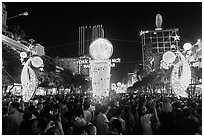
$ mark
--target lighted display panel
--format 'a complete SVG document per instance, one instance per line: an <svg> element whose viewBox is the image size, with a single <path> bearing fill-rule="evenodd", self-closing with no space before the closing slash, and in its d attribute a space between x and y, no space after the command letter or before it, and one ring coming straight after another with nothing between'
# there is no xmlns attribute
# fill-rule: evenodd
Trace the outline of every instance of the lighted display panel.
<svg viewBox="0 0 204 137"><path fill-rule="evenodd" d="M96 97L100 98L105 97L109 95L110 83L110 75L111 65L111 61L109 60L98 61L96 60L91 60L90 63L90 77L92 78L92 82L93 96Z"/></svg>
<svg viewBox="0 0 204 137"><path fill-rule="evenodd" d="M159 67L160 63L159 63L161 59L163 54L168 51L174 51L178 49L179 36L177 35L179 30L177 29L168 29L164 30L160 29L162 30L141 31L140 34L142 42L143 61L143 65L144 69L148 72L158 67Z"/></svg>

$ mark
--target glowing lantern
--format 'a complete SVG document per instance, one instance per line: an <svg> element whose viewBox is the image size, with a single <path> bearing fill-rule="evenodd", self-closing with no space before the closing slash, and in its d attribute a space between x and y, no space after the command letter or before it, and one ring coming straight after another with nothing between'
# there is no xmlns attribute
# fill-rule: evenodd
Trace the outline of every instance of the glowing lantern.
<svg viewBox="0 0 204 137"><path fill-rule="evenodd" d="M171 63L175 61L176 57L176 56L173 52L169 51L167 51L167 52L163 54L163 61L168 62L166 63Z"/></svg>
<svg viewBox="0 0 204 137"><path fill-rule="evenodd" d="M187 51L185 50L190 50L192 47L193 46L189 43L185 43L183 46L184 50Z"/></svg>
<svg viewBox="0 0 204 137"><path fill-rule="evenodd" d="M20 55L21 58L26 58L27 57L27 53L25 52L21 52Z"/></svg>
<svg viewBox="0 0 204 137"><path fill-rule="evenodd" d="M43 65L43 61L40 57L36 56L37 57L33 57L31 61L32 65L37 68Z"/></svg>

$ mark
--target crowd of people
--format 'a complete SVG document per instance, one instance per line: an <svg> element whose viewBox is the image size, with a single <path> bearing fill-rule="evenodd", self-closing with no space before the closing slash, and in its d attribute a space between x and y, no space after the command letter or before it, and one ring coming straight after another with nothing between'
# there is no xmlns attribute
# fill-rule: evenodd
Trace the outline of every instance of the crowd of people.
<svg viewBox="0 0 204 137"><path fill-rule="evenodd" d="M98 102L88 95L80 94L54 95L40 96L36 96L29 102L23 102L22 99L14 96L7 96L3 97L2 108L2 134L5 135L202 135L202 100L201 96L196 98L186 98L166 97L159 94L154 94L138 93L136 94L118 94L103 102Z"/></svg>

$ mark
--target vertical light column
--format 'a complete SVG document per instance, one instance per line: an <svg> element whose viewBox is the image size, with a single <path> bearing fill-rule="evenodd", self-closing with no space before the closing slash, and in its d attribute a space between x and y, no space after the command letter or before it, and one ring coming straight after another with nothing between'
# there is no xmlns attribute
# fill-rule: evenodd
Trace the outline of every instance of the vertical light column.
<svg viewBox="0 0 204 137"><path fill-rule="evenodd" d="M100 99L100 98L107 97L109 95L110 85L110 80L111 62L110 60L104 60L100 61L96 60L92 60L90 63L90 75L92 79L93 96Z"/></svg>

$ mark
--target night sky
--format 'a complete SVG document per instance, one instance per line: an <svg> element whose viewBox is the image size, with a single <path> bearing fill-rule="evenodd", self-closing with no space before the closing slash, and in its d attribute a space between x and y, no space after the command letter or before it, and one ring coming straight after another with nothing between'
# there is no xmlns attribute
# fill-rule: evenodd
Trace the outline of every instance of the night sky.
<svg viewBox="0 0 204 137"><path fill-rule="evenodd" d="M157 2L79 2L20 2L16 3L12 2L4 2L6 6L8 17L14 16L26 11L30 14L25 17L14 18L7 21L7 26L10 28L15 25L19 25L26 33L31 38L45 47L46 54L51 57L55 58L56 56L63 57L77 57L78 41L78 26L90 26L102 24L105 31L105 38L109 39L113 45L114 49L114 52L111 58L121 58L122 63L116 64L116 68L112 68L112 80L115 82L124 80L128 72L132 72L134 64L142 62L141 41L139 34L140 30L153 30L156 28L155 23L155 18L158 13L162 15L163 22L162 27L163 29L178 28L181 42L188 42L195 43L197 40L202 38L202 2L176 2L172 3L166 2L161 3Z"/></svg>

